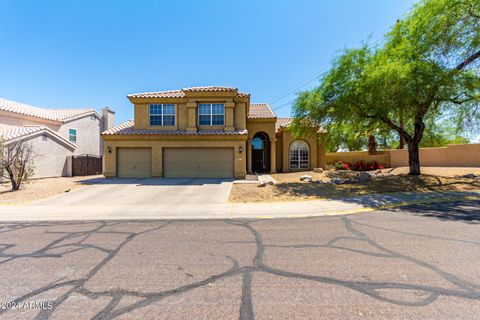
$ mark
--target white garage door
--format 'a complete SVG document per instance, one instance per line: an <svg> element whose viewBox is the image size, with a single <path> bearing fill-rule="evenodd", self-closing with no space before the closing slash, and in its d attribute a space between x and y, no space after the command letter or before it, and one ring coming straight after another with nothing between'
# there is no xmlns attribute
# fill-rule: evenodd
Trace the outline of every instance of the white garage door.
<svg viewBox="0 0 480 320"><path fill-rule="evenodd" d="M146 178L151 177L151 148L117 148L117 176L120 178Z"/></svg>
<svg viewBox="0 0 480 320"><path fill-rule="evenodd" d="M232 178L234 174L234 165L233 148L164 148L163 153L163 160L164 176L168 178Z"/></svg>

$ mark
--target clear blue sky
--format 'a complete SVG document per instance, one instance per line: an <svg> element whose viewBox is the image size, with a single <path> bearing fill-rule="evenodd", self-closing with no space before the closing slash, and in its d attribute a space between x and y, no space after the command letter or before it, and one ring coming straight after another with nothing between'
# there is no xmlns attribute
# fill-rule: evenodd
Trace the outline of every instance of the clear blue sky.
<svg viewBox="0 0 480 320"><path fill-rule="evenodd" d="M374 42L412 6L414 0L262 1L110 1L90 0L74 1L44 1L0 0L0 97L43 107L93 107L98 110L109 105L116 111L117 123L133 118L133 109L125 95L129 93L175 89L190 86L213 85L233 86L250 93L252 102L270 102L279 116L288 116L296 91L314 86L318 80L309 81L326 70L331 60L342 48L359 46L363 40Z"/></svg>

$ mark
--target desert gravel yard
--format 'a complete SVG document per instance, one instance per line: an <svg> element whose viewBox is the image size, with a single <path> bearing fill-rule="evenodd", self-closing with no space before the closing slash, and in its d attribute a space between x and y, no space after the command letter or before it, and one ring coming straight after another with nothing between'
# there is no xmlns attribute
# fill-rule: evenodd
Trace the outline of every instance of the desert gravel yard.
<svg viewBox="0 0 480 320"><path fill-rule="evenodd" d="M32 180L24 184L20 190L15 192L10 191L11 187L9 183L0 184L0 204L4 205L9 204L22 204L45 198L70 191L85 186L84 182L93 179L103 177L99 175L94 176L68 177L60 177L40 179Z"/></svg>
<svg viewBox="0 0 480 320"><path fill-rule="evenodd" d="M271 174L278 184L263 187L247 184L234 184L230 197L230 202L265 202L288 201L297 201L338 198L346 196L357 196L377 193L451 191L480 191L480 179L459 178L455 176L473 173L480 176L480 168L422 168L422 176L407 176L408 168L402 167L393 169L385 169L381 172L392 174L376 178L372 181L361 183L336 185L334 184L303 182L298 178L303 175L311 175L314 181L326 181L334 175L338 175L347 177L355 173L351 171L326 171L322 173L318 173L311 171L303 172Z"/></svg>

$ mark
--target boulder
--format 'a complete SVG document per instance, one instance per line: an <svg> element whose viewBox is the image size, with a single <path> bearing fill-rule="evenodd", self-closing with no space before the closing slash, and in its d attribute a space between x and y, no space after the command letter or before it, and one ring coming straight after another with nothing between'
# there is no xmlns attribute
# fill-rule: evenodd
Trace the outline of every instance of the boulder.
<svg viewBox="0 0 480 320"><path fill-rule="evenodd" d="M361 183L370 181L372 180L372 176L369 173L365 172L360 172L358 176L357 177L358 182L362 182Z"/></svg>
<svg viewBox="0 0 480 320"><path fill-rule="evenodd" d="M314 168L313 171L317 173L322 173L323 172L323 168Z"/></svg>
<svg viewBox="0 0 480 320"><path fill-rule="evenodd" d="M313 179L312 176L308 175L303 175L299 177L300 181L311 182L312 182Z"/></svg>

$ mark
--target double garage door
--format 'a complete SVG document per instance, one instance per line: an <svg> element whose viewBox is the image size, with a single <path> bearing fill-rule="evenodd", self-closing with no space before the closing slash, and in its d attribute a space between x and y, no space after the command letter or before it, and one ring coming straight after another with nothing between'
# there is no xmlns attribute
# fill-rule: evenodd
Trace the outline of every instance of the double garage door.
<svg viewBox="0 0 480 320"><path fill-rule="evenodd" d="M234 170L233 148L163 148L163 176L167 178L232 178ZM140 178L151 177L152 157L150 148L118 148L117 153L117 163L118 177L125 178Z"/></svg>

